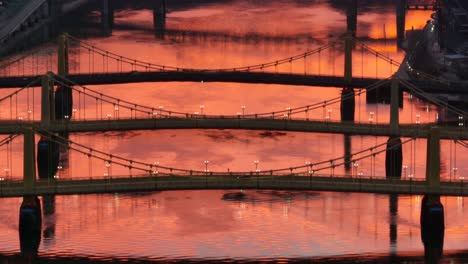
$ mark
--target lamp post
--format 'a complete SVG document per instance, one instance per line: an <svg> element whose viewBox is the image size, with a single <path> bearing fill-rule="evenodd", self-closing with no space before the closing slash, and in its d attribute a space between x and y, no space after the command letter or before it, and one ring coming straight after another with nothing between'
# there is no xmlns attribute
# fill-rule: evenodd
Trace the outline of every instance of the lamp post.
<svg viewBox="0 0 468 264"><path fill-rule="evenodd" d="M245 111L246 107L245 105L241 105L242 115L244 116L245 115Z"/></svg>
<svg viewBox="0 0 468 264"><path fill-rule="evenodd" d="M288 120L290 118L291 114L291 107L287 107L284 109L286 109L288 116Z"/></svg>
<svg viewBox="0 0 468 264"><path fill-rule="evenodd" d="M258 169L259 160L254 160L255 170L256 172Z"/></svg>
<svg viewBox="0 0 468 264"><path fill-rule="evenodd" d="M311 162L310 161L306 161L305 164L306 165L308 170L311 170Z"/></svg>
<svg viewBox="0 0 468 264"><path fill-rule="evenodd" d="M463 116L459 116L458 119L459 120L458 125L459 127L463 127L464 125Z"/></svg>
<svg viewBox="0 0 468 264"><path fill-rule="evenodd" d="M369 112L369 121L372 125L374 118L374 112Z"/></svg>
<svg viewBox="0 0 468 264"><path fill-rule="evenodd" d="M357 175L359 164L358 162L354 161L353 164L354 171L354 175L357 176Z"/></svg>
<svg viewBox="0 0 468 264"><path fill-rule="evenodd" d="M164 108L164 106L160 105L158 107L159 111L159 115L161 119L161 115Z"/></svg>
<svg viewBox="0 0 468 264"><path fill-rule="evenodd" d="M454 167L452 168L453 172L453 176L455 180L456 176L458 169L457 167Z"/></svg>
<svg viewBox="0 0 468 264"><path fill-rule="evenodd" d="M200 111L201 115L203 115L203 111L205 107L204 105L200 105L199 108L200 106Z"/></svg>
<svg viewBox="0 0 468 264"><path fill-rule="evenodd" d="M107 175L110 176L110 172L111 162L110 161L106 161L105 164L105 166L107 170Z"/></svg>
<svg viewBox="0 0 468 264"><path fill-rule="evenodd" d="M205 171L207 175L209 171L208 168L209 160L205 160L204 162L205 166Z"/></svg>
<svg viewBox="0 0 468 264"><path fill-rule="evenodd" d="M416 124L420 124L420 114L416 114Z"/></svg>

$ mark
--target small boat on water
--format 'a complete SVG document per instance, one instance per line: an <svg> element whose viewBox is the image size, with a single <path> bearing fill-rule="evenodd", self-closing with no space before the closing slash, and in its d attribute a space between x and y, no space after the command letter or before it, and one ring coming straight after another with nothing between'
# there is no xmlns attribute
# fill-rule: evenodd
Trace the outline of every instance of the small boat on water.
<svg viewBox="0 0 468 264"><path fill-rule="evenodd" d="M238 192L227 193L223 195L222 200L235 201L239 200L243 200L246 196L242 191Z"/></svg>

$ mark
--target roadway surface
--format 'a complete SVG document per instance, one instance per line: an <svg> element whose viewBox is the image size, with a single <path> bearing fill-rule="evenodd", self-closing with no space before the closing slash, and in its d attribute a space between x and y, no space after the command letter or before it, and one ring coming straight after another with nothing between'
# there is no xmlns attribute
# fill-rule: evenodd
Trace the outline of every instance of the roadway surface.
<svg viewBox="0 0 468 264"><path fill-rule="evenodd" d="M32 127L53 132L68 132L72 133L83 132L112 131L143 130L178 129L233 129L256 130L288 131L345 134L383 136L398 136L412 138L427 138L430 132L430 128L436 124L410 124L400 125L398 130L391 129L389 125L385 124L358 123L348 122L313 121L288 119L253 118L249 119L235 118L153 118L151 119L132 119L76 121L57 121L53 122L48 126L41 126L41 122L9 121L4 121L0 122L0 134L12 134L23 133L25 128L30 128ZM441 127L440 133L440 139L447 139L468 140L468 130L463 127Z"/></svg>
<svg viewBox="0 0 468 264"><path fill-rule="evenodd" d="M72 180L68 179L37 181L33 187L25 189L22 181L0 181L0 197L21 197L27 195L62 195L106 193L173 190L226 189L257 189L280 190L302 190L348 192L378 193L393 194L415 194L419 195L428 194L437 194L447 196L468 196L468 187L465 181L451 182L441 182L438 190L428 188L425 181L417 181L410 179L363 178L312 176L293 176L289 175L279 176L258 175L250 173L243 175L215 174L211 175L185 176L170 175L166 176L148 176L120 178L90 179L82 179Z"/></svg>
<svg viewBox="0 0 468 264"><path fill-rule="evenodd" d="M188 71L171 71L143 72L133 71L135 72L117 73L70 74L66 77L73 82L82 85L118 84L148 82L220 82L243 83L258 83L269 84L292 85L314 86L323 87L343 87L348 86L356 88L361 88L368 87L382 80L374 78L353 78L351 83L347 84L342 76L310 75L266 72L236 72ZM429 93L447 93L468 94L468 83L443 83L435 81L417 80L411 80L410 83ZM7 88L24 87L35 81L34 87L40 85L39 76L20 76L18 77L0 77L0 88Z"/></svg>

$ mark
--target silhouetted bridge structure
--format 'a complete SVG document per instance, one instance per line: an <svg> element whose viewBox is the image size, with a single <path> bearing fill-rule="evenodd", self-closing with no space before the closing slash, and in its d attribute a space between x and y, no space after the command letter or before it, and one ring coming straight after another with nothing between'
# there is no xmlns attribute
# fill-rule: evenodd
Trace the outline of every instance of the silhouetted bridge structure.
<svg viewBox="0 0 468 264"><path fill-rule="evenodd" d="M23 181L0 181L0 197L20 197L28 195L59 195L130 192L173 190L226 189L264 189L328 191L400 194L433 194L453 196L468 196L468 182L461 181L447 182L443 180L440 184L440 190L435 191L429 188L424 180L404 179L393 179L362 177L315 176L311 177L306 174L299 176L288 175L280 176L268 176L268 172L243 174L230 173L220 174L212 174L192 176L184 175L152 176L139 176L116 178L111 177L100 179L76 179L42 180L35 182L34 187L25 190Z"/></svg>
<svg viewBox="0 0 468 264"><path fill-rule="evenodd" d="M167 71L145 72L134 71L126 73L105 73L83 74L71 74L67 75L68 80L84 85L124 84L127 83L158 82L231 82L238 83L294 85L321 87L329 87L333 88L349 86L357 88L364 88L384 79L370 78L354 78L349 82L344 80L343 76L310 75L267 72L239 72L235 71L231 72L193 71ZM409 83L419 87L424 87L424 91L431 93L451 93L464 94L468 93L468 84L462 83L445 83L440 81L420 80L410 80ZM21 77L0 77L0 87L5 88L24 87L34 81L39 76L23 76ZM38 82L36 86L40 86Z"/></svg>

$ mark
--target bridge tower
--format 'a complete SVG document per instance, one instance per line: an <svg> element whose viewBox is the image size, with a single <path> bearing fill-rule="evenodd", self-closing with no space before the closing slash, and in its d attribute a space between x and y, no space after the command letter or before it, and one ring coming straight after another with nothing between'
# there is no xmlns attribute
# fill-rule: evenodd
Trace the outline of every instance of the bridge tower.
<svg viewBox="0 0 468 264"><path fill-rule="evenodd" d="M106 36L110 36L112 33L112 27L114 22L114 18L112 2L109 0L101 0L101 21L102 31L105 37Z"/></svg>
<svg viewBox="0 0 468 264"><path fill-rule="evenodd" d="M55 111L54 88L52 76L50 72L42 77L41 88L41 126L47 129L50 125L51 121L55 120Z"/></svg>
<svg viewBox="0 0 468 264"><path fill-rule="evenodd" d="M62 33L58 38L58 57L57 59L58 63L58 67L57 71L59 76L65 77L69 72L69 53L68 34L66 33Z"/></svg>
<svg viewBox="0 0 468 264"><path fill-rule="evenodd" d="M32 127L25 127L23 133L24 137L23 152L23 158L24 186L25 190L33 188L36 180L35 154L35 141L34 132Z"/></svg>
<svg viewBox="0 0 468 264"><path fill-rule="evenodd" d="M55 115L53 120L67 120L71 119L72 115L73 100L72 95L72 87L68 86L59 85L55 93L54 104L55 102L54 109ZM59 36L58 41L58 75L65 78L69 73L69 49L68 34L64 33Z"/></svg>
<svg viewBox="0 0 468 264"><path fill-rule="evenodd" d="M357 26L357 16L358 0L350 0L351 3L349 5L347 11L347 31L352 33L353 38L354 37L356 36Z"/></svg>
<svg viewBox="0 0 468 264"><path fill-rule="evenodd" d="M155 1L153 9L154 31L156 38L163 39L164 35L166 24L166 0L153 0Z"/></svg>
<svg viewBox="0 0 468 264"><path fill-rule="evenodd" d="M390 136L387 142L386 153L385 165L386 173L386 177L396 177L400 178L402 171L402 143L400 138L396 136ZM391 88L390 117L390 126L391 134L397 135L399 130L399 80L394 77L391 82Z"/></svg>
<svg viewBox="0 0 468 264"><path fill-rule="evenodd" d="M355 105L355 101L354 90L351 86L352 76L352 59L353 41L352 32L348 31L345 40L345 54L344 75L344 79L346 84L342 91L341 98L341 104L340 108L341 118L342 121L354 121Z"/></svg>
<svg viewBox="0 0 468 264"><path fill-rule="evenodd" d="M430 134L427 140L427 146L426 169L426 183L428 191L433 194L437 194L440 189L440 128L436 127L431 127Z"/></svg>
<svg viewBox="0 0 468 264"><path fill-rule="evenodd" d="M396 14L397 34L397 42L399 47L400 47L405 38L405 28L406 12L407 0L397 0L396 9Z"/></svg>

